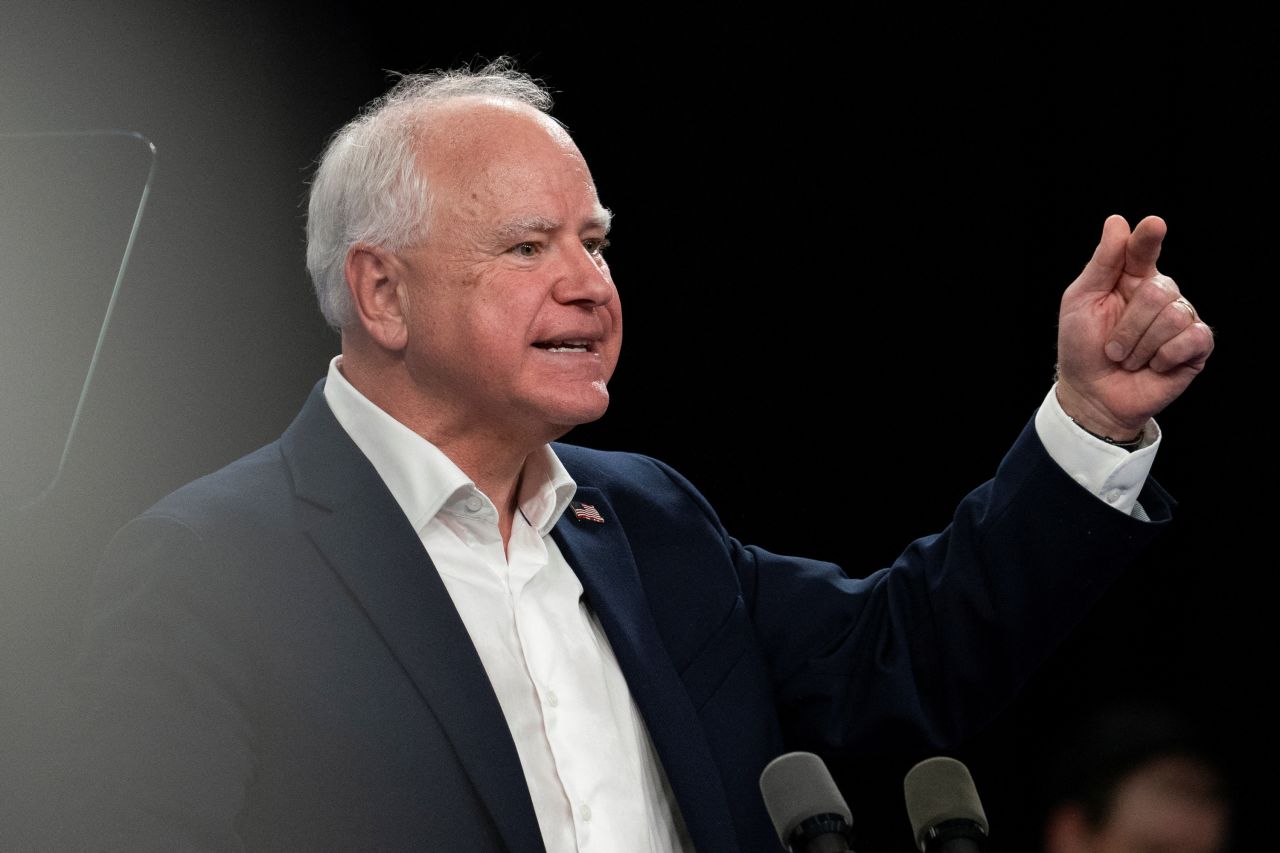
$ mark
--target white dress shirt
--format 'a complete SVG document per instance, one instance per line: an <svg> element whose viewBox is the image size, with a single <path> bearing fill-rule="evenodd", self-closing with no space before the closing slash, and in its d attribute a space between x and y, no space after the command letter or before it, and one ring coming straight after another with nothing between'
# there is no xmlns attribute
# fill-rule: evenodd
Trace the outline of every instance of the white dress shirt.
<svg viewBox="0 0 1280 853"><path fill-rule="evenodd" d="M518 513L505 551L495 506L441 450L370 402L341 375L340 355L331 361L324 394L337 420L376 469L428 551L475 646L511 731L547 851L665 852L693 850L666 776L600 623L582 599L583 588L549 534L575 494L576 485L548 445L527 459L517 492ZM1050 456L1081 485L1120 511L1146 519L1137 500L1161 436L1153 421L1147 428L1142 449L1131 453L1094 438L1069 420L1051 389L1036 417L1036 429Z"/></svg>
<svg viewBox="0 0 1280 853"><path fill-rule="evenodd" d="M1150 420L1144 429L1140 448L1131 452L1098 439L1074 423L1058 402L1055 384L1036 413L1035 424L1038 434L1048 453L1060 467L1080 485L1115 509L1144 521L1150 520L1137 500L1151 469L1161 438L1161 433L1154 420Z"/></svg>
<svg viewBox="0 0 1280 853"><path fill-rule="evenodd" d="M600 623L583 601L583 587L549 534L575 494L576 485L549 446L528 457L516 496L519 508L505 552L494 505L457 466L437 448L366 399L340 374L340 357L332 361L324 391L333 414L374 467L422 540L475 646L512 734L547 851L666 853L693 850L657 754Z"/></svg>

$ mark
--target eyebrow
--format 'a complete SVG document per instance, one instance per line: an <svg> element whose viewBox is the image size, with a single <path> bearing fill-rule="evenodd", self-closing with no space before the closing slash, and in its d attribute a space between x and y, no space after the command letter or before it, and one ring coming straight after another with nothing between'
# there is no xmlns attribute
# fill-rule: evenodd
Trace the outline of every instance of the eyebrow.
<svg viewBox="0 0 1280 853"><path fill-rule="evenodd" d="M523 234L530 232L550 232L560 229L563 224L560 220L537 215L530 215L516 218L500 225L494 229L494 235L499 239L514 239ZM585 223L586 227L599 228L607 232L611 229L612 212L602 206L598 206Z"/></svg>

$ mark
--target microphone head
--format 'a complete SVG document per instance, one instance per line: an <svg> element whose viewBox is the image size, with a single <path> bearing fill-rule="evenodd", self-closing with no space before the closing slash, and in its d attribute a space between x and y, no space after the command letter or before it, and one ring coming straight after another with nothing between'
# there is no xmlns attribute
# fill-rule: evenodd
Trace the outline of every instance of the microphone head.
<svg viewBox="0 0 1280 853"><path fill-rule="evenodd" d="M760 786L766 807L784 848L789 848L791 834L803 822L816 815L836 814L843 818L847 825L852 825L852 815L824 762L815 754L803 752L794 752L780 756L769 763L761 773Z"/></svg>
<svg viewBox="0 0 1280 853"><path fill-rule="evenodd" d="M927 832L945 821L960 820L969 821L979 826L984 835L989 833L989 826L975 786L967 767L957 760L945 757L934 757L918 763L905 775L904 784L906 807L918 849L924 852Z"/></svg>

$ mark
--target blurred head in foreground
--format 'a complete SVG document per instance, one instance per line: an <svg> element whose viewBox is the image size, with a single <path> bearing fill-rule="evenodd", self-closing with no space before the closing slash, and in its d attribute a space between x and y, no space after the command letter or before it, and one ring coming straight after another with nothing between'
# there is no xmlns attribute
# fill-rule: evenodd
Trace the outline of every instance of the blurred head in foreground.
<svg viewBox="0 0 1280 853"><path fill-rule="evenodd" d="M1091 716L1074 739L1069 739L1055 769L1044 835L1046 853L1219 853L1227 848L1229 809L1223 778L1214 761L1185 720L1167 709L1135 705L1112 708Z"/></svg>

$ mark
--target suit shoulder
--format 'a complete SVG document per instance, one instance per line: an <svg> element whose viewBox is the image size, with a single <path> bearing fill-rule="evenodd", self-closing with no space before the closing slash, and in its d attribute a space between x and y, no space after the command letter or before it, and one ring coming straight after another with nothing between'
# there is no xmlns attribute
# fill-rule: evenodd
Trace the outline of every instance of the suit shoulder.
<svg viewBox="0 0 1280 853"><path fill-rule="evenodd" d="M292 491L289 473L276 440L217 470L181 486L141 514L140 519L170 519L188 527L198 534L206 534L223 525L237 527L252 526L253 519L273 515L292 501Z"/></svg>
<svg viewBox="0 0 1280 853"><path fill-rule="evenodd" d="M551 446L579 487L597 488L608 494L615 503L643 506L665 518L677 518L685 515L691 504L715 527L720 528L718 516L705 497L675 469L660 460L638 453L598 450L557 443Z"/></svg>
<svg viewBox="0 0 1280 853"><path fill-rule="evenodd" d="M649 456L631 452L598 450L569 444L553 443L552 448L570 474L578 484L607 489L614 486L634 486L669 480L669 473L675 473L669 466Z"/></svg>

